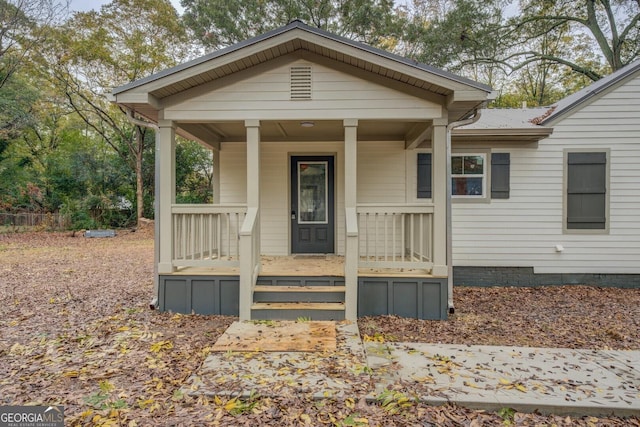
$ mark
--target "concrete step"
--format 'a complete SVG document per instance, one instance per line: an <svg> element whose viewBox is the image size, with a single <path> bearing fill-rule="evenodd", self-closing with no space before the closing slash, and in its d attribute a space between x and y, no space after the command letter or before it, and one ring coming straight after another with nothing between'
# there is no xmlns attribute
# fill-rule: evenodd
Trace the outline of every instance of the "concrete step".
<svg viewBox="0 0 640 427"><path fill-rule="evenodd" d="M265 302L277 303L278 302L284 302L319 303L344 302L345 292L345 286L274 286L270 285L264 286L259 285L254 288L254 302L258 303Z"/></svg>
<svg viewBox="0 0 640 427"><path fill-rule="evenodd" d="M252 319L257 320L295 320L302 317L314 320L344 320L345 316L345 305L341 302L277 302L257 302L252 305Z"/></svg>

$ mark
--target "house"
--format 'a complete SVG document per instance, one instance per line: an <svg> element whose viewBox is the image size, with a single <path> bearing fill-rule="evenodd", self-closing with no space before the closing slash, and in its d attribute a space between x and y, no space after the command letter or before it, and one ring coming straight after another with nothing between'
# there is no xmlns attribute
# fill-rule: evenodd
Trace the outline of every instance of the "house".
<svg viewBox="0 0 640 427"><path fill-rule="evenodd" d="M491 201L479 199L471 201L453 199L453 258L455 285L502 285L525 286L564 284L588 284L604 286L640 287L640 172L640 61L636 61L547 108L514 110L484 110L478 123L455 130L453 136L453 154L503 153L503 173L509 173L510 182L498 199L491 194ZM527 135L544 129L552 130L552 134L537 141L527 141ZM513 138L504 135L513 132Z"/></svg>
<svg viewBox="0 0 640 427"><path fill-rule="evenodd" d="M453 270L463 284L476 276L565 274L600 262L598 249L587 263L578 260L585 241L615 234L624 238L632 224L627 217L624 232L608 220L605 231L578 232L563 225L563 149L558 141L556 126L570 121L576 106L559 106L538 123L529 120L546 113L526 111L504 118L480 111L491 98L491 87L293 21L284 27L113 90L113 101L156 124L156 283L154 304L161 310L190 313L239 315L241 319L297 318L352 319L365 315L390 314L429 319L444 319L453 307L452 294ZM213 205L175 204L175 134L197 140L214 152ZM563 259L578 256L569 271L563 271ZM591 147L583 141L575 141L577 152ZM627 246L639 253L629 238ZM537 170L537 163L551 165Z"/></svg>

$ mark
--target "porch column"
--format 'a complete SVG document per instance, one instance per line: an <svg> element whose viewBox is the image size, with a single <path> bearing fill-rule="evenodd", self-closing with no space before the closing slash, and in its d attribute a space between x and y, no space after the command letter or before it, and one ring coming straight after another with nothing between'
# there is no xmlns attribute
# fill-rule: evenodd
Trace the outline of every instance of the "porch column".
<svg viewBox="0 0 640 427"><path fill-rule="evenodd" d="M213 147L212 152L212 186L211 190L213 193L213 197L212 204L220 204L220 150Z"/></svg>
<svg viewBox="0 0 640 427"><path fill-rule="evenodd" d="M260 120L245 120L247 143L246 163L247 167L247 215L241 229L240 236L240 277L239 300L239 314L240 320L251 320L251 307L253 303L253 290L260 266L260 215L259 211L260 199Z"/></svg>
<svg viewBox="0 0 640 427"><path fill-rule="evenodd" d="M260 120L246 120L245 124L247 135L247 207L259 207L260 197Z"/></svg>
<svg viewBox="0 0 640 427"><path fill-rule="evenodd" d="M433 181L432 190L433 192L432 197L434 206L433 225L433 265L432 275L437 276L446 277L448 273L446 254L446 239L447 227L446 223L447 205L446 165L451 160L447 158L446 145L446 127L449 121L445 118L433 119L432 147Z"/></svg>
<svg viewBox="0 0 640 427"><path fill-rule="evenodd" d="M174 272L173 262L173 243L172 206L175 202L176 195L175 188L175 159L176 147L174 122L168 120L159 120L156 135L156 156L158 160L155 175L157 185L155 221L159 221L158 233L155 237L155 242L159 249L158 274Z"/></svg>
<svg viewBox="0 0 640 427"><path fill-rule="evenodd" d="M358 119L344 119L345 136L344 155L344 165L345 169L344 174L346 225L345 264L345 319L355 321L357 317L358 268L358 242L357 217L356 209L357 205L357 133Z"/></svg>

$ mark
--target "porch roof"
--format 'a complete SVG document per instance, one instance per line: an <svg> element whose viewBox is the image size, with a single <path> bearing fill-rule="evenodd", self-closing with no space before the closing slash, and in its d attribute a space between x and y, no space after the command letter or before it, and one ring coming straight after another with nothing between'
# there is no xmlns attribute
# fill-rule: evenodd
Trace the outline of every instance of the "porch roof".
<svg viewBox="0 0 640 427"><path fill-rule="evenodd" d="M486 102L492 89L488 86L442 70L312 27L297 20L287 25L259 36L117 88L112 91L112 100L153 121L157 121L164 99L196 87L286 56L295 55L311 60L318 59L354 71L385 84L401 85L416 96L428 96L447 108L450 121L459 119ZM202 140L206 139L206 129L193 128L185 131Z"/></svg>

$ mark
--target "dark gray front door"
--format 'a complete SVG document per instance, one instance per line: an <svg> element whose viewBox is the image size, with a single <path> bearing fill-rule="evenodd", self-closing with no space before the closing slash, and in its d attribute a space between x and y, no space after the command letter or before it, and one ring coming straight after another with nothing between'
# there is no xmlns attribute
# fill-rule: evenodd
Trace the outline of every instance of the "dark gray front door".
<svg viewBox="0 0 640 427"><path fill-rule="evenodd" d="M291 247L292 253L334 253L334 156L291 156Z"/></svg>

